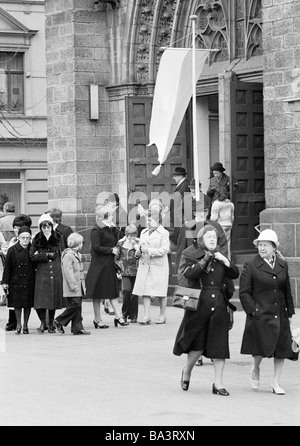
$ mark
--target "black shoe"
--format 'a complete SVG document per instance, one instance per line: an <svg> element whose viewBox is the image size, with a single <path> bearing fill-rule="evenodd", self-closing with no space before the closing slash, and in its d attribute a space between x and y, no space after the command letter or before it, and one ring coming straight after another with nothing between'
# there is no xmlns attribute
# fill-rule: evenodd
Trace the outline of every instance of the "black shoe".
<svg viewBox="0 0 300 446"><path fill-rule="evenodd" d="M54 320L54 324L56 328L59 333L64 334L65 332L63 326L58 322L56 321L58 320Z"/></svg>
<svg viewBox="0 0 300 446"><path fill-rule="evenodd" d="M51 333L56 333L56 330L53 324L54 323L49 323L48 329L48 333L53 334Z"/></svg>
<svg viewBox="0 0 300 446"><path fill-rule="evenodd" d="M29 332L28 328L23 328L23 334L29 334Z"/></svg>
<svg viewBox="0 0 300 446"><path fill-rule="evenodd" d="M100 326L100 322L102 321L97 322L93 321L93 322L95 329L108 329L109 327L108 325L102 324Z"/></svg>
<svg viewBox="0 0 300 446"><path fill-rule="evenodd" d="M15 331L15 333L19 335L21 332L22 327L17 327Z"/></svg>
<svg viewBox="0 0 300 446"><path fill-rule="evenodd" d="M184 370L182 371L181 382L181 386L182 390L187 391L189 388L190 381L185 381L183 380L183 376Z"/></svg>
<svg viewBox="0 0 300 446"><path fill-rule="evenodd" d="M74 333L72 334L74 335L90 335L91 333L83 329L79 331Z"/></svg>
<svg viewBox="0 0 300 446"><path fill-rule="evenodd" d="M114 320L114 324L116 328L119 325L124 326L128 326L129 324L127 321L126 323L123 317L118 318L120 319L115 318Z"/></svg>
<svg viewBox="0 0 300 446"><path fill-rule="evenodd" d="M5 330L9 332L10 331L15 331L16 329L16 325L11 324L7 324Z"/></svg>
<svg viewBox="0 0 300 446"><path fill-rule="evenodd" d="M230 395L226 389L225 388L217 389L215 385L216 384L213 384L212 389L212 393L217 395L224 396L228 396Z"/></svg>

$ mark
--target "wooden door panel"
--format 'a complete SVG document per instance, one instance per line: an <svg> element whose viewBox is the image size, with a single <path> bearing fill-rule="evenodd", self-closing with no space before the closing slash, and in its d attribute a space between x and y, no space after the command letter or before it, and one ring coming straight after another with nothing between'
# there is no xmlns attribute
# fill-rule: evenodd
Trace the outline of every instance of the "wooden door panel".
<svg viewBox="0 0 300 446"><path fill-rule="evenodd" d="M172 177L176 166L181 166L187 168L187 141L185 121L182 124L168 158L162 166L160 173L156 176L152 175L152 171L158 166L158 154L155 145L148 147L149 139L149 134L152 106L153 98L149 96L136 96L127 98L127 130L128 137L127 142L128 152L128 193L134 192L136 193L140 192L146 194L148 200L152 199L154 194L171 193L174 188L175 183ZM141 200L141 204L145 207L148 206L146 200Z"/></svg>
<svg viewBox="0 0 300 446"><path fill-rule="evenodd" d="M235 79L232 83L231 88L231 100L232 162L232 199L235 206L235 220L232 232L232 248L234 252L254 249L253 242L258 234L255 228L259 223L259 214L265 207L264 161L263 105L263 97L262 84L244 83L240 82Z"/></svg>

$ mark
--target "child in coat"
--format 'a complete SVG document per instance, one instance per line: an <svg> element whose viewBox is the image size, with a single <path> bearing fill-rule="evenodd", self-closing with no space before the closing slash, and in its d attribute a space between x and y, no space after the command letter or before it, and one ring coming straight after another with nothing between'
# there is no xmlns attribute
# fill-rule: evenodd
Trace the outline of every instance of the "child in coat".
<svg viewBox="0 0 300 446"><path fill-rule="evenodd" d="M132 294L137 272L138 261L136 254L138 247L138 228L133 224L131 224L125 228L125 237L118 242L119 253L118 260L123 264L122 280L123 302L122 309L122 313L125 320L130 319L131 323L136 323L138 315L138 296Z"/></svg>
<svg viewBox="0 0 300 446"><path fill-rule="evenodd" d="M63 289L63 295L67 300L67 309L53 321L59 333L64 334L64 326L67 326L71 321L71 332L75 335L90 335L90 332L84 330L82 323L82 297L85 293L84 272L80 251L83 245L83 237L77 233L71 233L67 240L68 248L63 251L62 256Z"/></svg>

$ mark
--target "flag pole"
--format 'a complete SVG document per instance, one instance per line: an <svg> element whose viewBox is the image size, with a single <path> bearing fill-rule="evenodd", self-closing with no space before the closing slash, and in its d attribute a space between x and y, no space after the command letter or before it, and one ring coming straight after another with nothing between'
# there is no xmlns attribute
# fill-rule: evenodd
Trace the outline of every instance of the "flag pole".
<svg viewBox="0 0 300 446"><path fill-rule="evenodd" d="M193 39L192 52L193 55L192 60L192 71L193 93L192 97L193 131L193 144L194 166L194 171L195 187L196 199L197 203L200 199L199 182L199 162L197 130L197 118L196 109L197 105L196 100L196 85L197 81L196 76L196 37L195 24L197 19L197 15L191 15L190 19L192 22L192 41Z"/></svg>

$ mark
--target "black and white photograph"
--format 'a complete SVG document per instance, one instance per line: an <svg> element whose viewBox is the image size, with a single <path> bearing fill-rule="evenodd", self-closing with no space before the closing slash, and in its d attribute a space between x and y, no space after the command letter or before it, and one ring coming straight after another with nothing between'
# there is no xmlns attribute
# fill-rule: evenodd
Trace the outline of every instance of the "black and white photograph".
<svg viewBox="0 0 300 446"><path fill-rule="evenodd" d="M151 441L203 441L202 427L273 427L300 426L300 175L300 0L0 0L0 370L1 427L98 427L98 440L142 444Z"/></svg>

